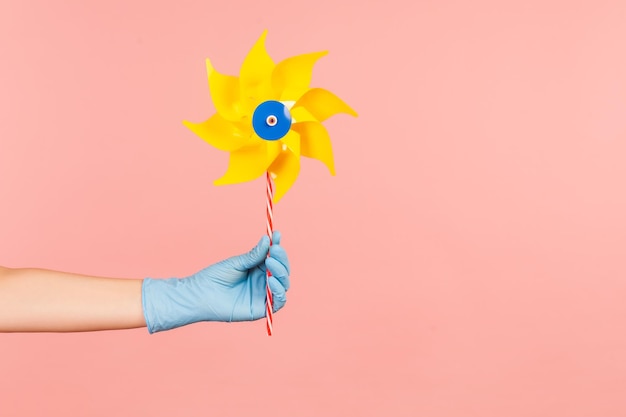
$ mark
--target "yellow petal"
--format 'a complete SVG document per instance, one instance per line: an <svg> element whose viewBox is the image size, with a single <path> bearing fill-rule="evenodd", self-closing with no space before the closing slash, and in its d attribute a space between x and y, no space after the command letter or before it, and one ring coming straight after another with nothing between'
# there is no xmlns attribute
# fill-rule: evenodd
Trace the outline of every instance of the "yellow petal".
<svg viewBox="0 0 626 417"><path fill-rule="evenodd" d="M277 64L272 73L272 84L276 92L280 94L280 100L296 100L308 90L311 81L313 68L318 59L327 54L327 51L323 51L291 57L284 60Z"/></svg>
<svg viewBox="0 0 626 417"><path fill-rule="evenodd" d="M356 112L351 108L341 99L329 91L321 88L314 88L309 90L301 97L297 100L293 107L294 110L299 107L303 107L320 122L321 122L338 113L346 113L353 116L357 116Z"/></svg>
<svg viewBox="0 0 626 417"><path fill-rule="evenodd" d="M273 92L271 81L271 76L275 66L272 59L268 54L265 48L265 40L267 32L265 30L245 58L240 71L239 82L240 94L242 103L245 107L247 112L251 113L258 104L262 101L278 99L278 95Z"/></svg>
<svg viewBox="0 0 626 417"><path fill-rule="evenodd" d="M195 123L187 121L182 121L186 126L198 136L205 141L216 148L225 151L233 151L240 148L246 144L250 136L250 132L245 129L242 125L228 121L219 114L215 114L207 120L201 123Z"/></svg>
<svg viewBox="0 0 626 417"><path fill-rule="evenodd" d="M266 158L267 162L266 167L273 163L278 157L282 150L282 144L278 141L267 141L262 139L255 134L254 136L258 138L258 140L263 142L266 146Z"/></svg>
<svg viewBox="0 0 626 417"><path fill-rule="evenodd" d="M285 145L293 152L295 156L300 157L300 150L301 146L300 141L300 136L295 130L290 130L280 141Z"/></svg>
<svg viewBox="0 0 626 417"><path fill-rule="evenodd" d="M307 157L316 159L324 163L328 168L331 174L335 175L334 161L330 137L326 129L321 123L315 122L303 122L292 124L292 130L299 133L301 141L301 155Z"/></svg>
<svg viewBox="0 0 626 417"><path fill-rule="evenodd" d="M309 112L302 106L294 108L293 107L290 111L293 123L299 122L310 121L317 121L317 119Z"/></svg>
<svg viewBox="0 0 626 417"><path fill-rule="evenodd" d="M264 143L260 143L253 146L247 146L230 153L229 164L227 171L224 176L214 182L215 185L221 185L239 183L249 181L257 178L267 171L269 163L267 156L267 145Z"/></svg>
<svg viewBox="0 0 626 417"><path fill-rule="evenodd" d="M300 164L299 157L295 155L289 150L284 150L268 169L274 181L275 186L273 202L277 203L291 187L297 178L300 170Z"/></svg>
<svg viewBox="0 0 626 417"><path fill-rule="evenodd" d="M209 85L212 101L218 113L224 118L228 120L235 121L240 119L242 115L242 109L239 103L239 81L237 77L219 73L212 65L208 58L206 64Z"/></svg>

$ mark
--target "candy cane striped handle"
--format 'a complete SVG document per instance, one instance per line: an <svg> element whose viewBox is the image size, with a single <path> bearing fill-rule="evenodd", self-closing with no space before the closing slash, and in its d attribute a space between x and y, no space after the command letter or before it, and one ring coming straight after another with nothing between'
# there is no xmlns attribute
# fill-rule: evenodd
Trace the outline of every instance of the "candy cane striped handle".
<svg viewBox="0 0 626 417"><path fill-rule="evenodd" d="M273 228L273 186L270 174L267 171L266 176L266 181L267 185L266 190L267 234L270 240L270 245L272 244ZM273 314L272 305L273 307L272 294L269 285L269 280L271 273L267 268L266 277L266 321L267 333L270 337L273 333Z"/></svg>

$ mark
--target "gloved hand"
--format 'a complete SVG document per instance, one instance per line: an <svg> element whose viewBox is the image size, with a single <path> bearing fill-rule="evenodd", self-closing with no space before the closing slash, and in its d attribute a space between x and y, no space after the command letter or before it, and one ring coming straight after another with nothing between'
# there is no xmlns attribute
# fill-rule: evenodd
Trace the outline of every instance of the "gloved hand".
<svg viewBox="0 0 626 417"><path fill-rule="evenodd" d="M272 274L268 282L273 296L273 312L280 310L286 303L286 292L289 288L290 267L286 252L280 244L281 236L279 232L274 232L271 249L268 236L264 236L250 252L221 261L187 278L154 279L148 278L144 279L142 287L142 301L145 320L150 333L171 329L200 321L222 321L226 322L255 320L265 317L266 283L266 267Z"/></svg>

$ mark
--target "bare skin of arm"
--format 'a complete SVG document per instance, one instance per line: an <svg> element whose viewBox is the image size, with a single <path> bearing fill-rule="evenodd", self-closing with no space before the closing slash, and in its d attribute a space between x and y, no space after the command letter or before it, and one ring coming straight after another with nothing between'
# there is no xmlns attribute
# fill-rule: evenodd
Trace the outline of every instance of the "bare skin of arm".
<svg viewBox="0 0 626 417"><path fill-rule="evenodd" d="M39 269L13 269L0 267L0 332L73 332L137 328L146 326L142 306L142 280L97 277Z"/></svg>

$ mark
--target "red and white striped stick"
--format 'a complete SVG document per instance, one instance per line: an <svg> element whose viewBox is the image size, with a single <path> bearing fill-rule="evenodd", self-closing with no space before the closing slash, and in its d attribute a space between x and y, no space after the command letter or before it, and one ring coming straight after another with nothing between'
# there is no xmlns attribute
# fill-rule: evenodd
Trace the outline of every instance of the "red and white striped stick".
<svg viewBox="0 0 626 417"><path fill-rule="evenodd" d="M266 192L267 234L270 240L270 246L272 245L273 227L273 186L271 177L269 171L266 174L266 184L267 182ZM271 291L269 285L269 280L271 273L268 268L266 271L266 324L268 337L273 334L273 304Z"/></svg>

